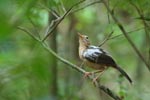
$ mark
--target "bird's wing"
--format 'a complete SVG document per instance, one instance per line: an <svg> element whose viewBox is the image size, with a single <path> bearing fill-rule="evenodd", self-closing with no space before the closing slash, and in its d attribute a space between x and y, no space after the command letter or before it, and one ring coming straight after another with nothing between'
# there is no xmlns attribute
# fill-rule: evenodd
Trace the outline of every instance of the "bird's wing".
<svg viewBox="0 0 150 100"><path fill-rule="evenodd" d="M90 47L84 51L83 56L84 58L91 62L99 64L103 64L109 66L115 66L116 64L112 57L108 55L108 53L102 49L98 47L94 46L92 46Z"/></svg>

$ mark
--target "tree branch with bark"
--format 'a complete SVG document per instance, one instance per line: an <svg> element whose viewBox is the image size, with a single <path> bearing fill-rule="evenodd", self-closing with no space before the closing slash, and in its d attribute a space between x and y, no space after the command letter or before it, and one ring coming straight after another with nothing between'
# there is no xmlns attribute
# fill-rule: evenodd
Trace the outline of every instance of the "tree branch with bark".
<svg viewBox="0 0 150 100"><path fill-rule="evenodd" d="M73 69L74 69L82 74L84 74L86 71L83 69L74 64L67 60L61 57L52 50L46 43L41 41L40 39L36 37L28 30L22 27L18 27L19 30L21 30L26 33L40 44L47 52L51 54L55 57L60 61L67 65ZM109 88L102 85L97 81L96 82L95 86L99 89L106 93L107 94L115 100L120 100L122 99L111 90ZM87 77L91 80L93 80L93 77L91 76Z"/></svg>

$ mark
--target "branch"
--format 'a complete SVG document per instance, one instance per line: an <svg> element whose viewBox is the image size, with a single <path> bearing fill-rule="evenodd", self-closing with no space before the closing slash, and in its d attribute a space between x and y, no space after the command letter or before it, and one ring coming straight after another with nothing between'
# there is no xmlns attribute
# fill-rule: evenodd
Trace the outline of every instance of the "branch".
<svg viewBox="0 0 150 100"><path fill-rule="evenodd" d="M141 18L144 25L145 35L146 35L146 39L148 46L149 50L150 48L149 43L150 45L150 40L149 29L148 31L149 26L146 22L145 18L142 11L138 8L138 5L137 7L135 3L134 5L134 3L130 1L130 3L137 11L140 16L140 18ZM149 54L149 52L147 52L148 54L148 63L150 67L149 57L150 59Z"/></svg>
<svg viewBox="0 0 150 100"><path fill-rule="evenodd" d="M59 60L65 64L69 66L67 67L70 67L83 74L86 72L86 71L74 64L63 58L58 55L50 48L49 48L47 44L41 41L32 35L33 34L26 29L22 27L19 27L17 28L23 31L33 38L35 40L39 42L47 52L51 54ZM111 97L116 100L121 100L121 98L115 94L108 88L104 86L99 84L99 82L95 82L97 83L95 84L97 88L101 90L107 94ZM92 80L93 80L93 77L91 76L87 77Z"/></svg>
<svg viewBox="0 0 150 100"><path fill-rule="evenodd" d="M54 31L60 23L70 12L74 7L79 5L81 3L85 1L86 0L83 0L71 6L63 16L59 17L59 19L50 32L47 34L46 35L43 39L42 42L44 42Z"/></svg>
<svg viewBox="0 0 150 100"><path fill-rule="evenodd" d="M104 44L109 40L113 33L113 30L102 42L99 46L100 47Z"/></svg>
<svg viewBox="0 0 150 100"><path fill-rule="evenodd" d="M41 38L40 35L39 31L38 30L38 29L35 24L30 17L29 15L28 18L28 19L34 28L36 32L39 39Z"/></svg>
<svg viewBox="0 0 150 100"><path fill-rule="evenodd" d="M38 5L38 6L45 9L46 10L50 13L53 13L51 14L57 18L61 17L60 16L54 9L46 7L45 5L41 4Z"/></svg>
<svg viewBox="0 0 150 100"><path fill-rule="evenodd" d="M133 19L136 19L141 20L150 21L150 18L146 17L142 16L144 17L137 17Z"/></svg>
<svg viewBox="0 0 150 100"><path fill-rule="evenodd" d="M80 8L74 10L73 9L71 13L74 13L81 10L85 9L85 8L95 4L98 3L103 3L100 1L96 1L92 2Z"/></svg>
<svg viewBox="0 0 150 100"><path fill-rule="evenodd" d="M117 100L122 100L119 96L115 95L110 89L105 87L106 86L100 85L99 84L99 89L101 89L102 90L114 99Z"/></svg>
<svg viewBox="0 0 150 100"><path fill-rule="evenodd" d="M41 41L39 39L32 35L32 33L23 27L19 26L17 28L22 31L26 33L35 40L37 41Z"/></svg>
<svg viewBox="0 0 150 100"><path fill-rule="evenodd" d="M59 60L65 64L76 70L81 73L84 74L86 71L74 64L63 58L58 55L51 49L45 44L40 42L45 49L46 50L51 54L57 58ZM114 99L117 100L121 100L121 98L115 94L108 88L104 86L99 84L99 82L96 82L96 87L98 88L110 96ZM91 80L93 80L93 77L87 77Z"/></svg>
<svg viewBox="0 0 150 100"><path fill-rule="evenodd" d="M123 36L123 34L115 35L117 36L112 36L113 32L113 30L107 37L106 36L104 40L103 40L99 46L100 47L103 45L109 40L117 38L121 36ZM134 33L132 32L138 31L144 28L143 26L142 28L140 28L127 32L129 34Z"/></svg>
<svg viewBox="0 0 150 100"><path fill-rule="evenodd" d="M106 0L101 0L108 11L111 15L113 19L120 29L125 37L127 39L131 46L140 58L144 63L149 70L150 72L150 65L148 63L142 55L135 45L131 39L127 34L127 33L123 26L114 15L111 10L108 6L106 2L104 1Z"/></svg>
<svg viewBox="0 0 150 100"><path fill-rule="evenodd" d="M144 28L143 26L142 28L140 28L127 32L129 34L134 33L132 32L138 31ZM114 39L119 37L123 35L124 34L120 34L109 38L108 40Z"/></svg>
<svg viewBox="0 0 150 100"><path fill-rule="evenodd" d="M48 26L45 32L46 35L51 32L49 31L50 29L51 28L61 19L59 18L52 20L50 24Z"/></svg>
<svg viewBox="0 0 150 100"><path fill-rule="evenodd" d="M45 41L53 32L61 22L68 15L72 13L75 13L75 12L79 11L87 7L96 4L96 3L101 3L101 1L96 1L86 5L86 6L74 10L72 10L74 7L78 6L80 4L86 0L83 0L73 5L69 10L66 11L66 13L63 16L60 17L60 16L58 17L58 14L54 12L53 10L51 9L52 14L53 13L53 15L55 15L57 19L52 21L48 29L48 30L50 30L50 28L53 26L53 28L51 29L52 30L47 32L46 36L43 39L42 41ZM47 8L46 8L47 9ZM72 11L71 11L72 10ZM57 16L56 15L57 15ZM54 25L54 26L53 26Z"/></svg>
<svg viewBox="0 0 150 100"><path fill-rule="evenodd" d="M135 7L135 8L140 16L140 17L142 20L145 27L145 29L144 27L145 31L147 38L149 44L150 42L150 36L148 31L147 30L148 25L145 21L145 18L142 11L132 2L130 0L130 4L134 7Z"/></svg>
<svg viewBox="0 0 150 100"><path fill-rule="evenodd" d="M64 6L63 1L62 0L60 1L63 11L66 12L66 10Z"/></svg>

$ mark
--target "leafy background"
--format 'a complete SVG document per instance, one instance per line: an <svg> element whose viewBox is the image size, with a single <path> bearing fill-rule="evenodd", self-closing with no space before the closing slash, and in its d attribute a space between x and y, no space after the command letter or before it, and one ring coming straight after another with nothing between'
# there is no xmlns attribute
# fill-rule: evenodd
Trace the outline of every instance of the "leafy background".
<svg viewBox="0 0 150 100"><path fill-rule="evenodd" d="M51 9L55 10L61 17L65 13L64 8L68 9L75 3L79 2L79 0L1 0L0 3L0 69L0 100L108 100L113 99L101 91L97 90L93 85L92 82L87 80L88 79L83 79L83 75L59 61L52 55L47 52L41 45L28 35L24 32L18 29L17 26L22 26L28 29L36 36L44 37L46 30L48 26L55 17L51 14ZM112 36L118 35L122 33L111 17L102 3L96 3L78 11L70 14L66 17L62 21L47 41L53 50L60 56L79 66L82 62L78 59L78 38L76 33L79 32L88 35L93 45L99 45L111 31L115 31ZM109 40L101 47L110 52L117 62L131 77L135 83L131 85L125 80L127 79L121 77L118 71L111 69L111 68L106 71L101 78L101 83L113 90L115 93L124 98L124 100L148 100L150 97L150 93L149 86L150 82L149 77L149 70L145 66L145 65L137 55L123 35ZM133 41L136 46L140 51L148 62L150 62L149 57L149 51L150 47L147 38L145 34L144 26L142 20L138 19L139 15L134 7L130 3L128 0L111 0L109 3L110 8L114 9L114 13L116 17L122 24L127 32L133 31L129 35ZM143 13L144 17L148 17L150 13L149 8L150 0L131 0L136 4ZM91 2L93 2L96 0L86 0L85 2L75 8L76 9L83 7ZM149 20L145 22L149 25ZM92 69L85 68L85 70L90 70Z"/></svg>

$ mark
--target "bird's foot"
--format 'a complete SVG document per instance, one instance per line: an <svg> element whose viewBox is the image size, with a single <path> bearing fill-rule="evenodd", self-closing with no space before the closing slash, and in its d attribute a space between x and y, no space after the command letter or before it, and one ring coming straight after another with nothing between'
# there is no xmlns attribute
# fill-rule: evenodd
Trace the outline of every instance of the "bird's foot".
<svg viewBox="0 0 150 100"><path fill-rule="evenodd" d="M92 82L94 85L95 87L98 81L98 77L94 77L96 78L93 78Z"/></svg>
<svg viewBox="0 0 150 100"><path fill-rule="evenodd" d="M92 72L85 72L84 74L84 78L86 78L90 76L91 74L92 76Z"/></svg>

